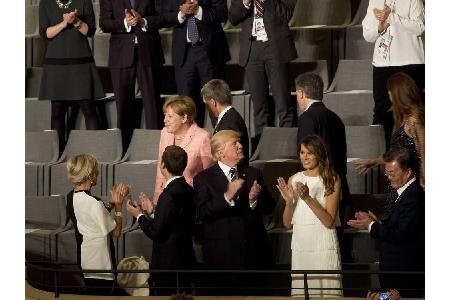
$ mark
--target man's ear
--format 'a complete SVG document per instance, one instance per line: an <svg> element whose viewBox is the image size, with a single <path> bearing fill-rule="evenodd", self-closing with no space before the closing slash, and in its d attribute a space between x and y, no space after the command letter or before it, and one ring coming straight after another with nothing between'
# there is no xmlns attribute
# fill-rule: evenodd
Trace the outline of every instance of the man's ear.
<svg viewBox="0 0 450 300"><path fill-rule="evenodd" d="M160 168L163 169L165 169L165 165L163 161L162 160Z"/></svg>

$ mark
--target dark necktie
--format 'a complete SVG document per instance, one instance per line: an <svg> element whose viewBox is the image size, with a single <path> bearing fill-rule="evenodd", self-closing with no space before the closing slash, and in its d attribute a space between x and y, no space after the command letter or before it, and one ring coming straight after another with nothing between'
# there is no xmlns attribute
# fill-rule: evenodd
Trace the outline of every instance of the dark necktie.
<svg viewBox="0 0 450 300"><path fill-rule="evenodd" d="M229 172L229 174L232 182L233 181L235 180L238 179L238 173L236 168L234 167L232 167Z"/></svg>
<svg viewBox="0 0 450 300"><path fill-rule="evenodd" d="M137 0L130 0L131 7L134 8L135 8L135 1Z"/></svg>
<svg viewBox="0 0 450 300"><path fill-rule="evenodd" d="M395 196L394 203L396 203L399 199L399 195L397 190L395 190L394 195L395 195L394 198Z"/></svg>
<svg viewBox="0 0 450 300"><path fill-rule="evenodd" d="M254 0L254 3L256 11L255 17L258 18L259 18L263 17L264 11L264 9L262 5L262 0Z"/></svg>
<svg viewBox="0 0 450 300"><path fill-rule="evenodd" d="M196 22L195 21L195 17L189 17L187 21L188 38L189 38L192 44L196 44L199 40L199 34Z"/></svg>

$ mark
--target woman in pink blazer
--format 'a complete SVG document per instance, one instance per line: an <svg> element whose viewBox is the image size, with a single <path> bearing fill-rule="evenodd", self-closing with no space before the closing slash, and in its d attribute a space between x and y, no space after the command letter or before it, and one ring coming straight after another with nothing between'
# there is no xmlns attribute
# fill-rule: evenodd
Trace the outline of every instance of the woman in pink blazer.
<svg viewBox="0 0 450 300"><path fill-rule="evenodd" d="M210 142L211 135L205 130L199 127L194 121L196 113L195 103L190 97L184 96L173 96L166 101L163 106L164 116L164 127L161 132L159 150L158 168L156 177L155 190L153 198L154 203L156 204L166 182L160 170L160 165L162 154L167 146L172 145L176 145L181 147L188 153L188 162L185 170L183 174L188 184L193 185L193 177L203 170L208 168L214 163L211 155Z"/></svg>

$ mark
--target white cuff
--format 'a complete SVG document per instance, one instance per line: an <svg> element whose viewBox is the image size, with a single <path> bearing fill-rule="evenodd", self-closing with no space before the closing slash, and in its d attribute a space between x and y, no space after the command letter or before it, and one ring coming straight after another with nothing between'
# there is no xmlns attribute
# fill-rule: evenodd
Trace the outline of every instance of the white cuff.
<svg viewBox="0 0 450 300"><path fill-rule="evenodd" d="M375 222L376 221L372 221L369 225L368 228L369 234L371 232L371 228L372 226Z"/></svg>
<svg viewBox="0 0 450 300"><path fill-rule="evenodd" d="M224 192L224 198L227 203L232 207L236 206L235 205L235 203L233 199L229 200L227 198Z"/></svg>
<svg viewBox="0 0 450 300"><path fill-rule="evenodd" d="M139 220L140 217L145 215L142 213L141 213L137 215L139 216L136 217L136 220Z"/></svg>
<svg viewBox="0 0 450 300"><path fill-rule="evenodd" d="M127 32L131 32L131 26L128 26L127 21L126 23L126 18L124 18L124 25Z"/></svg>
<svg viewBox="0 0 450 300"><path fill-rule="evenodd" d="M179 11L178 14L177 18L178 18L179 23L181 24L185 21L186 17L181 15L181 11Z"/></svg>
<svg viewBox="0 0 450 300"><path fill-rule="evenodd" d="M197 13L194 17L198 19L198 20L202 20L202 15L203 11L201 6L199 6L198 9Z"/></svg>
<svg viewBox="0 0 450 300"><path fill-rule="evenodd" d="M141 30L144 32L148 31L147 30L147 20L145 18L141 18L144 20L144 24L145 25L141 26Z"/></svg>

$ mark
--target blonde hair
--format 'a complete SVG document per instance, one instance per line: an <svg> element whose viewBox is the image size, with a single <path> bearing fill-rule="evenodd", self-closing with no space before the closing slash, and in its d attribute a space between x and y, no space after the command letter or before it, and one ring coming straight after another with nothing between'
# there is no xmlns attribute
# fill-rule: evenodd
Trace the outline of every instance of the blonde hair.
<svg viewBox="0 0 450 300"><path fill-rule="evenodd" d="M97 170L98 164L97 160L94 156L87 154L81 154L72 157L67 161L66 165L67 175L69 180L72 184L77 185L81 184L89 180L94 171Z"/></svg>
<svg viewBox="0 0 450 300"><path fill-rule="evenodd" d="M218 153L223 147L227 141L231 138L237 137L238 139L241 135L241 133L231 130L222 130L218 132L211 138L211 152L214 160L218 161L219 159L217 155Z"/></svg>
<svg viewBox="0 0 450 300"><path fill-rule="evenodd" d="M168 108L169 107L178 115L182 117L186 115L188 124L192 124L193 123L196 116L196 107L194 102L191 97L185 96L176 95L171 97L166 100L163 106L163 108L164 114Z"/></svg>

